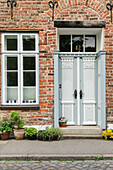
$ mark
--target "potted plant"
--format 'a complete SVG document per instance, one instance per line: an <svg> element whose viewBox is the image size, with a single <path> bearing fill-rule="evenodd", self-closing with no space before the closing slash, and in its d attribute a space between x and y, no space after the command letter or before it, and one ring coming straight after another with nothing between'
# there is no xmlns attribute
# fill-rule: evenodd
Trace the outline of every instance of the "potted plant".
<svg viewBox="0 0 113 170"><path fill-rule="evenodd" d="M28 139L31 140L35 140L36 139L36 135L38 132L36 128L32 127L28 128L29 127L25 127L25 137L26 135Z"/></svg>
<svg viewBox="0 0 113 170"><path fill-rule="evenodd" d="M21 116L19 112L14 111L13 110L10 114L11 119L14 121L14 128L15 126L14 131L14 136L16 140L22 140L24 136L24 128L23 127L25 123L24 120L21 119Z"/></svg>
<svg viewBox="0 0 113 170"><path fill-rule="evenodd" d="M11 119L3 118L3 119L0 123L0 131L1 139L6 140L8 139L11 131L13 131L14 127L14 124L12 120Z"/></svg>
<svg viewBox="0 0 113 170"><path fill-rule="evenodd" d="M67 126L67 122L68 120L64 117L60 117L59 119L59 123L60 127L66 127Z"/></svg>
<svg viewBox="0 0 113 170"><path fill-rule="evenodd" d="M113 130L111 129L107 129L109 130L104 130L102 133L102 135L105 140L109 139L113 139Z"/></svg>
<svg viewBox="0 0 113 170"><path fill-rule="evenodd" d="M38 133L38 140L50 141L54 140L58 140L62 139L62 133L60 129L51 127L51 128L46 129L48 130L39 130Z"/></svg>

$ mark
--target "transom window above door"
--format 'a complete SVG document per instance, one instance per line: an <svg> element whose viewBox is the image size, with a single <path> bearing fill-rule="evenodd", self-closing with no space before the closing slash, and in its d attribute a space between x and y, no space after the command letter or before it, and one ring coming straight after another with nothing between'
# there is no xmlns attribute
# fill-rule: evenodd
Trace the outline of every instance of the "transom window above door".
<svg viewBox="0 0 113 170"><path fill-rule="evenodd" d="M96 35L60 35L59 38L59 48L60 52L96 52Z"/></svg>
<svg viewBox="0 0 113 170"><path fill-rule="evenodd" d="M34 33L2 33L2 84L2 104L9 105L13 105L38 104L39 102L39 88L38 81L39 69L38 62L39 64L38 53L38 34Z"/></svg>

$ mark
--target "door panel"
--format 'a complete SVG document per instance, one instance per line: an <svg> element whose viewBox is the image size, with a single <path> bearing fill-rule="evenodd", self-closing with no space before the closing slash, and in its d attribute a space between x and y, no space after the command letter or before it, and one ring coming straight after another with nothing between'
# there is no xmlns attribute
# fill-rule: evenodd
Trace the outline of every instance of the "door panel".
<svg viewBox="0 0 113 170"><path fill-rule="evenodd" d="M73 72L74 58L72 57L61 57L62 75L62 102L61 100L62 108L62 116L65 116L68 120L68 124L74 124L74 92L73 88L74 90L73 83Z"/></svg>
<svg viewBox="0 0 113 170"><path fill-rule="evenodd" d="M83 94L84 92L83 99L83 119L84 117L83 124L86 125L91 125L96 124L95 119L95 103L96 105L95 96L95 57L83 57Z"/></svg>
<svg viewBox="0 0 113 170"><path fill-rule="evenodd" d="M65 56L67 57L61 57L60 61L61 61L60 83L59 87L60 97L60 106L61 112L60 110L60 115L67 118L68 120L68 124L71 125L92 125L96 124L95 117L95 106L96 102L95 95L95 58L87 57L74 57L68 56L70 57ZM76 91L76 95L75 93Z"/></svg>

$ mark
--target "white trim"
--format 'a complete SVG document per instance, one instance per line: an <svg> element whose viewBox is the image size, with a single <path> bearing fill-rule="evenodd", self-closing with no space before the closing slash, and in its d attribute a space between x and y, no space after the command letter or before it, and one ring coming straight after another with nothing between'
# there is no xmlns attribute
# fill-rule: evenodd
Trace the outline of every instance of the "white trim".
<svg viewBox="0 0 113 170"><path fill-rule="evenodd" d="M19 52L19 39L19 34L15 33L2 33L2 43L3 41L2 52L4 53L9 52L7 53L11 52L9 53ZM17 48L18 50L16 51L9 51L5 50L5 36L8 36L6 35L12 36L11 35L13 36L17 36L17 44L18 44Z"/></svg>
<svg viewBox="0 0 113 170"><path fill-rule="evenodd" d="M84 120L83 125L96 125L96 122L94 121L89 122L91 121L89 121L85 122Z"/></svg>
<svg viewBox="0 0 113 170"><path fill-rule="evenodd" d="M100 51L102 49L100 48L99 50L99 43L100 45L101 43L103 48L103 43L102 45L103 38L102 41L100 40L100 42L98 42L98 36L101 36L101 33L103 36L103 30L105 29L97 28L78 28L80 29L76 28L58 28L58 35L67 35L71 35L72 38L72 35L83 35L83 37L84 38L85 38L84 36L87 35L96 35L96 52L94 52L93 53L96 53ZM72 53L72 48L71 48L71 52L67 52L65 53L70 53L79 54L83 53L87 54L88 53L88 54L91 53L93 52L90 52L75 52L77 53L73 52ZM57 44L57 48L59 51L59 44L58 42ZM58 37L58 41L59 43L59 36ZM86 48L84 47L83 47L84 49Z"/></svg>
<svg viewBox="0 0 113 170"><path fill-rule="evenodd" d="M19 105L17 104L26 105L34 105L39 104L39 54L39 46L38 33L20 33L2 33L1 36L1 40L2 44L1 47L1 52L3 53L1 57L1 61L2 67L1 65L2 79L2 104L5 105ZM22 72L23 68L23 63L22 56L29 56L29 57L33 56L35 57L36 71L35 69L36 75L36 87L35 85L36 91L36 103L22 103L22 99L23 93L22 89L23 85L23 76ZM6 57L9 56L13 57L13 56L18 58L18 87L17 85L18 91L18 103L6 103L7 98L5 98L6 96L6 92L5 87L6 89L5 82L5 73L7 70L5 68L5 57ZM35 37L35 51L22 51L22 36L24 35L34 35ZM7 35L11 35L9 36L16 35L17 35L18 47L18 51L6 51L4 50L5 36ZM12 88L16 88L17 87L13 87ZM7 88L11 88L11 87L9 87ZM11 72L13 72L12 70ZM29 86L28 87L29 89Z"/></svg>
<svg viewBox="0 0 113 170"><path fill-rule="evenodd" d="M78 56L77 61L77 97L78 95L77 100L77 118L78 116L77 124L80 125L80 96L79 98L80 94L79 95L80 91L80 59Z"/></svg>
<svg viewBox="0 0 113 170"><path fill-rule="evenodd" d="M38 37L36 33L21 33L20 36L21 46L21 50L20 48L21 53L28 53L37 52L38 50L38 43L39 45L38 41ZM29 36L32 35L33 36L34 34L35 38L35 48L37 49L30 51L23 51L23 38L21 37L25 36Z"/></svg>

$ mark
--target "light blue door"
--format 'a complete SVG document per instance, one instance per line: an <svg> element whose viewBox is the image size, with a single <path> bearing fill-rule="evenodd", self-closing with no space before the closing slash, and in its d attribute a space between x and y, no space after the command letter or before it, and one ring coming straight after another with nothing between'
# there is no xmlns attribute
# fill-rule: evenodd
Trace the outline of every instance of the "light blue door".
<svg viewBox="0 0 113 170"><path fill-rule="evenodd" d="M66 117L68 120L68 125L96 125L96 120L95 112L96 100L95 93L96 95L95 84L95 57L88 57L72 55L68 56L60 56L60 61L59 59L60 64L59 75L60 79L59 84L59 98L60 112L60 116Z"/></svg>

